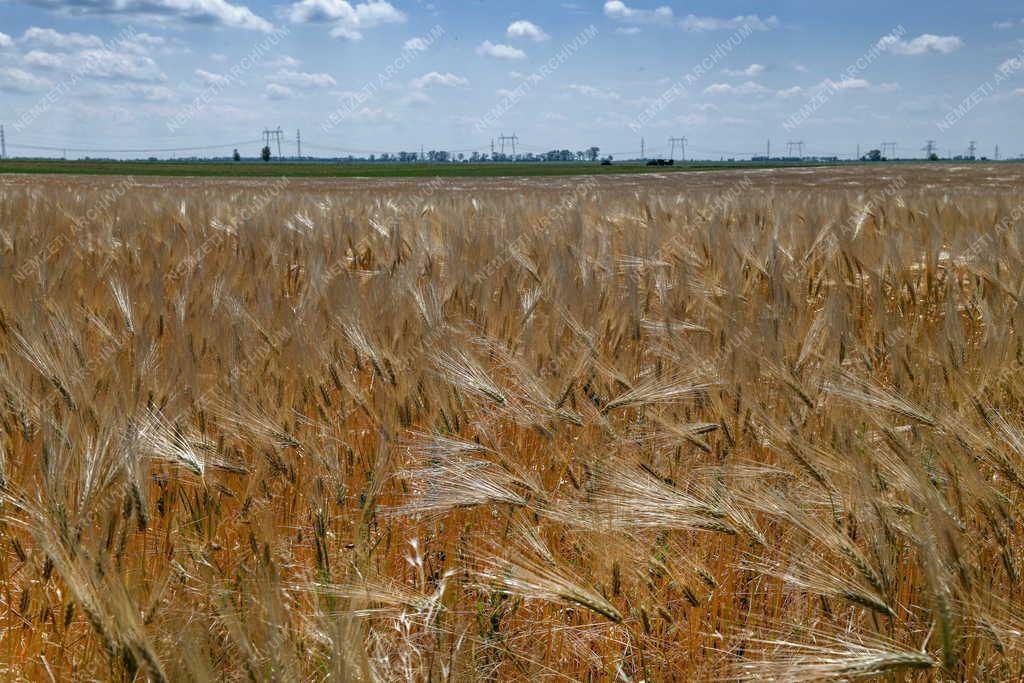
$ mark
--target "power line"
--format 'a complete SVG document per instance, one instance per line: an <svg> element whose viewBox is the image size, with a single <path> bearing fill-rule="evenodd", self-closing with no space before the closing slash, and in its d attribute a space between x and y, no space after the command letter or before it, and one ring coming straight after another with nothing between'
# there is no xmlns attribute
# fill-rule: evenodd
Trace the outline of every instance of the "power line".
<svg viewBox="0 0 1024 683"><path fill-rule="evenodd" d="M11 148L61 152L96 153L107 153L130 154L141 153L174 152L196 151L222 149L230 147L243 146L249 144L257 144L260 140L247 140L245 141L211 145L171 148L146 148L118 149L88 148L78 148L23 144L11 144Z"/></svg>
<svg viewBox="0 0 1024 683"><path fill-rule="evenodd" d="M516 145L518 141L518 136L515 134L508 136L502 134L498 136L502 155L506 154L505 153L505 145L506 141L512 142L511 143L512 156L516 156Z"/></svg>
<svg viewBox="0 0 1024 683"><path fill-rule="evenodd" d="M270 142L272 138L276 141L278 152L277 158L281 159L281 145L282 131L280 126L276 129L264 129L263 136L266 148L270 148Z"/></svg>
<svg viewBox="0 0 1024 683"><path fill-rule="evenodd" d="M677 143L680 144L682 152L682 161L686 161L685 148L686 144L688 141L686 137L670 137L669 141L671 149L670 155L670 159L674 159L675 147Z"/></svg>

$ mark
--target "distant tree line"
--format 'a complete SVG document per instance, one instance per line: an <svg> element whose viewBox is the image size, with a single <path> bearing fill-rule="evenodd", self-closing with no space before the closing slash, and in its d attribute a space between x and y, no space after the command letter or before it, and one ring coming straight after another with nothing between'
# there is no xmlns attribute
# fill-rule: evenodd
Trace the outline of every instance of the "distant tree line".
<svg viewBox="0 0 1024 683"><path fill-rule="evenodd" d="M535 162L598 162L601 149L595 145L587 149L574 152L568 149L554 150L538 154L524 153L514 155L495 152L490 154L475 152L467 156L463 153L453 153L441 150L430 150L423 153L401 151L396 154L386 153L379 155L372 154L367 157L346 156L342 159L351 162L412 163L418 162L441 163ZM259 154L263 161L271 161L272 155L270 147L264 147ZM235 161L241 160L236 149L233 157Z"/></svg>

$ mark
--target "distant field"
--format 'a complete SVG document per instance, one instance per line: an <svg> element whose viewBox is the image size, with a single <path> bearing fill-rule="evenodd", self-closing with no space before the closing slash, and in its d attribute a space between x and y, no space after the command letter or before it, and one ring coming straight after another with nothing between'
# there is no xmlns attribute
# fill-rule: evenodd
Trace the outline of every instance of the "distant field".
<svg viewBox="0 0 1024 683"><path fill-rule="evenodd" d="M545 176L679 172L743 167L764 168L770 166L745 162L690 163L673 166L651 167L635 163L624 163L605 166L595 163L422 164L312 163L221 163L113 161L7 161L0 162L0 173L116 175L155 176L259 177L468 177ZM773 164L769 167L796 167L822 164Z"/></svg>

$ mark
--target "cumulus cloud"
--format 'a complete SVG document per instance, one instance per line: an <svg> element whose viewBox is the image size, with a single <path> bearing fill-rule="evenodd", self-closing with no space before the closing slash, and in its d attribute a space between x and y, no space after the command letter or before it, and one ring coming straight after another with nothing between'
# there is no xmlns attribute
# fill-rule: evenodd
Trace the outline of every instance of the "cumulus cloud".
<svg viewBox="0 0 1024 683"><path fill-rule="evenodd" d="M309 73L291 70L282 70L270 76L270 80L279 85L284 85L306 89L333 87L337 86L336 80L328 74L324 73Z"/></svg>
<svg viewBox="0 0 1024 683"><path fill-rule="evenodd" d="M230 79L223 75L206 71L198 68L194 72L195 76L208 85L216 85L220 86L230 84Z"/></svg>
<svg viewBox="0 0 1024 683"><path fill-rule="evenodd" d="M418 90L433 86L439 86L452 87L468 85L468 80L451 73L442 73L433 71L410 81L410 86Z"/></svg>
<svg viewBox="0 0 1024 683"><path fill-rule="evenodd" d="M700 32L724 30L737 30L744 27L748 27L753 30L765 31L777 28L780 22L774 15L763 19L757 15L741 15L731 18L702 17L690 14L676 21L672 7L662 6L652 10L637 9L629 6L621 0L609 0L603 5L604 14L612 20L630 24L641 24L674 25L687 32Z"/></svg>
<svg viewBox="0 0 1024 683"><path fill-rule="evenodd" d="M283 55L275 59L263 63L263 66L269 69L293 69L301 65L301 61L293 57L287 55Z"/></svg>
<svg viewBox="0 0 1024 683"><path fill-rule="evenodd" d="M165 81L166 77L151 58L139 55L122 53L107 49L93 49L80 51L77 55L73 67L80 75L97 78L124 79L134 81Z"/></svg>
<svg viewBox="0 0 1024 683"><path fill-rule="evenodd" d="M789 88L777 91L777 95L782 98L786 98L798 95L803 92L803 88L800 86L794 86Z"/></svg>
<svg viewBox="0 0 1024 683"><path fill-rule="evenodd" d="M673 9L667 6L661 6L653 10L642 10L629 7L620 0L608 0L603 7L604 14L613 20L631 23L657 23L666 24L671 22L674 17Z"/></svg>
<svg viewBox="0 0 1024 683"><path fill-rule="evenodd" d="M52 82L44 78L39 77L29 72L11 67L6 68L0 68L0 91L25 94L47 89L52 86Z"/></svg>
<svg viewBox="0 0 1024 683"><path fill-rule="evenodd" d="M430 44L423 38L419 37L415 37L405 41L403 47L405 50L418 51L426 51Z"/></svg>
<svg viewBox="0 0 1024 683"><path fill-rule="evenodd" d="M722 71L727 75L737 77L744 77L751 78L756 77L766 72L766 67L760 64L755 64L750 65L743 69L736 70L726 69Z"/></svg>
<svg viewBox="0 0 1024 683"><path fill-rule="evenodd" d="M13 39L8 35L4 33L0 32L0 48L9 47L13 45Z"/></svg>
<svg viewBox="0 0 1024 683"><path fill-rule="evenodd" d="M265 94L268 99L281 100L290 98L293 94L292 90L286 86L274 83L271 83L266 86Z"/></svg>
<svg viewBox="0 0 1024 683"><path fill-rule="evenodd" d="M621 100L621 96L616 92L599 88L593 86L581 84L569 84L569 89L581 95L595 99L610 101L616 101Z"/></svg>
<svg viewBox="0 0 1024 683"><path fill-rule="evenodd" d="M884 36L879 42L879 46L895 54L906 55L922 55L930 53L950 54L963 46L963 42L957 35L941 36L930 34L923 34L909 41L902 40L890 35Z"/></svg>
<svg viewBox="0 0 1024 683"><path fill-rule="evenodd" d="M742 15L731 18L700 17L691 14L682 19L678 24L681 29L688 32L700 32L724 30L737 30L744 27L759 31L767 31L777 28L780 22L777 17L773 16L762 18L757 15Z"/></svg>
<svg viewBox="0 0 1024 683"><path fill-rule="evenodd" d="M105 84L99 88L99 93L111 97L116 97L133 101L160 102L169 102L177 99L177 94L171 89L165 86L133 83L118 83L114 84Z"/></svg>
<svg viewBox="0 0 1024 683"><path fill-rule="evenodd" d="M765 87L752 81L748 81L738 85L734 85L727 83L715 83L705 88L703 92L709 95L734 95L761 94L769 91Z"/></svg>
<svg viewBox="0 0 1024 683"><path fill-rule="evenodd" d="M551 37L543 31L538 25L526 20L518 20L509 25L507 29L507 36L510 38L524 38L539 42L548 40Z"/></svg>
<svg viewBox="0 0 1024 683"><path fill-rule="evenodd" d="M76 33L62 33L50 28L31 27L23 33L20 42L30 45L42 46L58 50L70 50L86 48L98 48L103 47L103 41L99 36Z"/></svg>
<svg viewBox="0 0 1024 683"><path fill-rule="evenodd" d="M64 66L65 62L65 56L60 54L51 53L39 50L31 50L22 57L22 61L29 66L46 69L58 69Z"/></svg>
<svg viewBox="0 0 1024 683"><path fill-rule="evenodd" d="M194 24L202 24L268 32L273 28L270 22L256 15L246 6L232 4L224 0L20 0L25 3L55 11L62 14L81 15L107 15L121 18L134 16L157 21L176 21Z"/></svg>
<svg viewBox="0 0 1024 683"><path fill-rule="evenodd" d="M848 90L862 90L870 88L871 84L868 80L861 78L849 78L839 81L834 81L830 79L826 79L821 85L831 90L837 90L841 91Z"/></svg>
<svg viewBox="0 0 1024 683"><path fill-rule="evenodd" d="M330 23L334 25L330 33L332 37L354 40L362 39L364 31L387 23L400 23L406 21L406 15L384 0L372 0L354 5L346 0L300 0L289 7L287 14L289 21L296 24L317 23Z"/></svg>
<svg viewBox="0 0 1024 683"><path fill-rule="evenodd" d="M508 59L513 60L526 58L526 53L518 48L502 44L492 44L489 40L485 40L476 50L477 54L484 56L488 56L500 59Z"/></svg>

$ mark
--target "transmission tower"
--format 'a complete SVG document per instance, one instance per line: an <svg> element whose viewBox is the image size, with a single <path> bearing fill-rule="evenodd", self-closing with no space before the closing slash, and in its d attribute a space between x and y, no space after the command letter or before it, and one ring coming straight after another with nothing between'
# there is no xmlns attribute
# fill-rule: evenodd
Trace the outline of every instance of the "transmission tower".
<svg viewBox="0 0 1024 683"><path fill-rule="evenodd" d="M641 152L640 159L643 160L645 159L645 141L643 137L641 139Z"/></svg>
<svg viewBox="0 0 1024 683"><path fill-rule="evenodd" d="M888 158L896 158L897 142L881 142L882 149L881 149L883 157ZM891 157L887 154L891 149Z"/></svg>
<svg viewBox="0 0 1024 683"><path fill-rule="evenodd" d="M998 143L995 147L994 152L994 160L999 161L1000 159L1000 151Z"/></svg>
<svg viewBox="0 0 1024 683"><path fill-rule="evenodd" d="M969 144L968 153L968 158L972 160L976 159L976 153L977 145L976 141L971 140Z"/></svg>
<svg viewBox="0 0 1024 683"><path fill-rule="evenodd" d="M3 125L0 125L0 159L6 159L6 146L4 134L4 130Z"/></svg>
<svg viewBox="0 0 1024 683"><path fill-rule="evenodd" d="M518 139L517 135L506 136L502 133L499 137L499 142L501 150L501 154L505 155L505 143L510 141L513 158L516 154L516 146Z"/></svg>
<svg viewBox="0 0 1024 683"><path fill-rule="evenodd" d="M804 142L802 141L788 141L787 144L787 154L790 158L794 156L793 151L795 148L797 151L797 157L803 158Z"/></svg>
<svg viewBox="0 0 1024 683"><path fill-rule="evenodd" d="M681 160L686 161L685 152L685 147L688 140L686 137L670 137L669 140L671 150L670 153L670 159L674 159L674 153L676 144L679 144L681 149Z"/></svg>
<svg viewBox="0 0 1024 683"><path fill-rule="evenodd" d="M936 142L933 140L928 140L925 147L922 149L925 153L927 158L931 158L932 155L935 154L936 146Z"/></svg>
<svg viewBox="0 0 1024 683"><path fill-rule="evenodd" d="M281 142L283 134L282 130L279 126L276 130L266 129L263 131L263 135L266 147L270 147L270 144L272 137L276 142L278 154L277 157L281 159Z"/></svg>
<svg viewBox="0 0 1024 683"><path fill-rule="evenodd" d="M301 148L301 131L297 129L296 134L297 157L300 161L302 159Z"/></svg>

